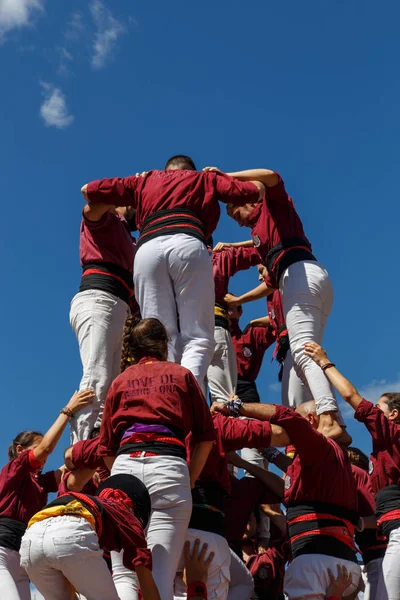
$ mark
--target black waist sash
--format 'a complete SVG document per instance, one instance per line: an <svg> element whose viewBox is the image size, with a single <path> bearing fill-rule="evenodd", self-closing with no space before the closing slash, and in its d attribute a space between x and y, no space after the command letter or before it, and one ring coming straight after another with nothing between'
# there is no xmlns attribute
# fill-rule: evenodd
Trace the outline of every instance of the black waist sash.
<svg viewBox="0 0 400 600"><path fill-rule="evenodd" d="M148 442L142 442L132 443L128 442L120 446L117 452L117 456L137 452L150 452L162 456L172 456L186 460L186 448L175 444L169 444L165 442L150 441Z"/></svg>
<svg viewBox="0 0 400 600"><path fill-rule="evenodd" d="M133 278L131 273L120 266L109 263L98 263L92 262L84 265L82 275L79 291L81 292L93 289L101 290L112 294L123 300L129 305L131 296L133 295Z"/></svg>
<svg viewBox="0 0 400 600"><path fill-rule="evenodd" d="M293 559L303 554L322 554L351 561L357 563L353 539L355 524L358 518L356 512L347 510L334 504L319 502L306 503L302 502L288 504L287 513L288 531Z"/></svg>
<svg viewBox="0 0 400 600"><path fill-rule="evenodd" d="M204 225L199 217L192 211L185 208L177 208L173 209L161 210L147 217L144 221L140 232L140 236L136 246L136 252L141 245L147 241L160 236L171 235L181 233L194 237L206 244Z"/></svg>
<svg viewBox="0 0 400 600"><path fill-rule="evenodd" d="M254 403L260 403L260 398L256 384L254 381L249 381L238 379L236 393L239 398L242 402L249 403L253 402Z"/></svg>
<svg viewBox="0 0 400 600"><path fill-rule="evenodd" d="M0 546L13 550L18 551L20 550L21 540L26 530L26 525L22 522L10 518L2 517L0 519Z"/></svg>
<svg viewBox="0 0 400 600"><path fill-rule="evenodd" d="M278 244L269 250L266 257L266 266L269 273L273 274L278 285L280 278L286 268L297 262L308 260L313 261L317 261L311 250L311 245L305 238L288 238L283 240Z"/></svg>
<svg viewBox="0 0 400 600"><path fill-rule="evenodd" d="M400 485L392 484L378 491L375 497L376 509L376 515L378 520L378 524L383 535L389 538L391 531L400 527Z"/></svg>

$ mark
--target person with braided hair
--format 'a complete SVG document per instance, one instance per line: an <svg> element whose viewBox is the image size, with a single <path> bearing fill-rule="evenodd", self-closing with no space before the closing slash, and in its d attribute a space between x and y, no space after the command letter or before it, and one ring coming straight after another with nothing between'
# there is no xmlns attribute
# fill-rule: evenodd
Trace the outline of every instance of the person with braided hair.
<svg viewBox="0 0 400 600"><path fill-rule="evenodd" d="M162 600L172 600L174 580L192 509L191 489L202 470L212 447L215 437L213 421L204 396L193 374L187 369L175 363L168 362L168 334L163 324L157 319L150 318L141 320L135 327L129 319L124 331L122 366L130 365L112 383L106 400L99 441L98 456L103 456L113 475L124 473L136 476L144 483L150 494L152 509L147 530L147 542L153 553L153 572ZM112 552L113 577L121 600L132 600L137 598L137 581L133 574L125 568L123 556ZM194 440L194 450L189 469L186 459L185 437L191 432Z"/></svg>
<svg viewBox="0 0 400 600"><path fill-rule="evenodd" d="M119 600L116 588L101 551L124 550L124 566L137 574L143 600L161 600L151 572L151 552L147 548L144 532L150 513L150 498L146 488L140 480L130 475L117 475L109 478L101 484L94 495L72 492L68 492L50 503L30 519L21 546L21 566L26 569L30 579L46 600L70 600L74 589L88 600Z"/></svg>

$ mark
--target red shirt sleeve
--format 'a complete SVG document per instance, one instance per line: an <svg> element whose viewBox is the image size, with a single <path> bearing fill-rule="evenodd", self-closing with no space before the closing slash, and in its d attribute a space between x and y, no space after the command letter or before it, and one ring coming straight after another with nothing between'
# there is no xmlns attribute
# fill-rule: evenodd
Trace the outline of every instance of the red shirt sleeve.
<svg viewBox="0 0 400 600"><path fill-rule="evenodd" d="M130 176L123 178L115 178L96 180L89 183L87 189L88 201L93 204L98 203L108 204L118 206L136 206L137 201L135 193L138 185L139 178L135 176Z"/></svg>
<svg viewBox="0 0 400 600"><path fill-rule="evenodd" d="M58 493L58 484L55 475L55 470L44 473L40 473L38 480L39 485L42 487L47 494L52 493Z"/></svg>
<svg viewBox="0 0 400 600"><path fill-rule="evenodd" d="M79 441L74 444L72 448L72 461L76 469L81 469L85 468L94 469L104 465L102 458L98 456L99 438L97 438Z"/></svg>
<svg viewBox="0 0 400 600"><path fill-rule="evenodd" d="M279 177L279 181L275 186L266 188L266 200L271 202L280 203L285 203L289 201L291 202L285 188L284 181L278 173L274 173Z"/></svg>
<svg viewBox="0 0 400 600"><path fill-rule="evenodd" d="M204 175L214 187L218 200L225 203L231 203L237 205L243 205L247 203L259 203L259 189L251 182L243 182L233 178L223 173L210 172L208 173L204 173Z"/></svg>
<svg viewBox="0 0 400 600"><path fill-rule="evenodd" d="M301 460L301 462L314 464L325 461L327 457L332 451L331 445L327 438L313 428L309 422L303 417L291 409L280 405L276 405L276 412L270 419L270 424L276 424L285 429Z"/></svg>
<svg viewBox="0 0 400 600"><path fill-rule="evenodd" d="M7 463L0 472L0 488L4 486L4 482L16 481L16 483L21 481L33 471L38 470L42 465L38 461L32 465L32 457L33 453L31 450L27 450L20 453L19 456Z"/></svg>
<svg viewBox="0 0 400 600"><path fill-rule="evenodd" d="M237 248L228 248L227 251L230 257L229 264L229 278L235 274L240 271L249 269L250 267L255 266L261 263L262 261L258 252L256 248L252 247L241 247Z"/></svg>
<svg viewBox="0 0 400 600"><path fill-rule="evenodd" d="M373 439L374 450L392 449L394 438L398 437L400 430L400 426L386 418L383 412L373 404L365 399L362 399L357 408L354 415L357 420L364 423Z"/></svg>
<svg viewBox="0 0 400 600"><path fill-rule="evenodd" d="M242 419L231 417L226 417L223 415L218 415L214 420L214 426L220 430L221 438L224 450L226 452L239 450L246 447L251 448L265 448L270 446L271 438L271 426L269 422L265 421L260 421L256 419Z"/></svg>
<svg viewBox="0 0 400 600"><path fill-rule="evenodd" d="M111 386L107 395L105 403L103 416L101 424L99 439L98 454L99 457L106 456L115 456L120 444L120 441L114 433L112 425L112 417L116 410L114 405L115 403L115 388L113 383Z"/></svg>
<svg viewBox="0 0 400 600"><path fill-rule="evenodd" d="M193 410L193 428L192 432L194 444L204 441L213 441L216 439L213 420L208 406L200 387L192 374L188 371L186 375L187 384Z"/></svg>

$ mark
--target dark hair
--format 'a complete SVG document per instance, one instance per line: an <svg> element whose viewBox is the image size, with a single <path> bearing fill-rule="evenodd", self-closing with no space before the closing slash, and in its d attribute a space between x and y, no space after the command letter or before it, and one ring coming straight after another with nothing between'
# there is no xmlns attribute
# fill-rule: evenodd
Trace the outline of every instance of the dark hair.
<svg viewBox="0 0 400 600"><path fill-rule="evenodd" d="M18 454L16 449L18 445L20 445L25 448L30 446L34 441L36 437L43 437L43 434L39 432L30 430L26 430L21 432L15 437L13 441L10 445L8 449L8 456L9 460L14 460L12 459L17 458Z"/></svg>
<svg viewBox="0 0 400 600"><path fill-rule="evenodd" d="M165 166L165 170L171 169L171 167L176 169L183 170L196 170L196 166L193 160L189 156L183 155L176 155L169 158Z"/></svg>
<svg viewBox="0 0 400 600"><path fill-rule="evenodd" d="M400 422L400 393L389 392L387 393L383 393L380 398L384 398L386 403L391 411L396 409L399 413L399 417L394 421L399 422Z"/></svg>
<svg viewBox="0 0 400 600"><path fill-rule="evenodd" d="M139 322L133 317L128 317L125 322L123 333L123 341L120 371L122 372L129 366L137 362L142 358L147 356L156 358L160 360L166 360L168 353L168 334L163 324L157 318L151 318L143 319Z"/></svg>
<svg viewBox="0 0 400 600"><path fill-rule="evenodd" d="M353 465L357 466L367 472L369 471L369 460L368 456L357 447L348 447L347 450L350 461Z"/></svg>

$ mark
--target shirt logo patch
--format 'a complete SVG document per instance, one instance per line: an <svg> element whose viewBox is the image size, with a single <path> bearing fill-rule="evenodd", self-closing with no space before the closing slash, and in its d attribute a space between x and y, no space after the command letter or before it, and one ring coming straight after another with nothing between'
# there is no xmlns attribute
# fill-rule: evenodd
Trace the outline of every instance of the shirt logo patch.
<svg viewBox="0 0 400 600"><path fill-rule="evenodd" d="M285 481L284 486L287 491L290 487L292 482L291 481L291 477L288 475L285 476Z"/></svg>
<svg viewBox="0 0 400 600"><path fill-rule="evenodd" d="M369 459L369 468L368 472L370 476L373 473L374 469L374 464L371 459L370 461Z"/></svg>
<svg viewBox="0 0 400 600"><path fill-rule="evenodd" d="M255 235L252 236L252 238L254 245L256 248L260 246L261 245L261 241L259 236L255 234Z"/></svg>
<svg viewBox="0 0 400 600"><path fill-rule="evenodd" d="M243 349L243 354L246 358L250 358L252 356L252 352L250 348L245 346Z"/></svg>

